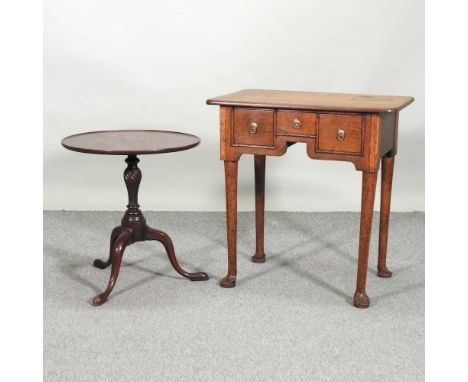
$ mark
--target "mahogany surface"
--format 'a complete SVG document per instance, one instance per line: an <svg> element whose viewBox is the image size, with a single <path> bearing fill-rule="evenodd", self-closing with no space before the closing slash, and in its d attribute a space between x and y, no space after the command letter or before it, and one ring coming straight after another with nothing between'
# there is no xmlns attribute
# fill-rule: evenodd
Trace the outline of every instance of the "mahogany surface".
<svg viewBox="0 0 468 382"><path fill-rule="evenodd" d="M95 131L82 133L69 136L62 140L62 145L69 150L87 153L113 155L129 155L152 154L175 152L189 149L199 145L200 139L196 136L184 133L171 131L153 130L108 130L106 131Z"/></svg>
<svg viewBox="0 0 468 382"><path fill-rule="evenodd" d="M243 154L254 154L255 178L255 201L256 249L251 261L258 263L265 262L264 239L265 178L265 166L266 156L283 156L290 145L300 142L306 144L307 155L312 159L345 161L350 162L362 173L362 191L357 280L353 304L359 308L367 308L371 302L366 292L369 250L376 185L379 168L382 163L381 208L379 233L378 276L385 278L392 275L386 264L391 192L394 158L397 152L399 111L415 100L411 97L330 93L295 92L287 91L247 89L207 100L207 104L220 106L220 158L224 161L226 194L228 261L228 273L220 282L221 287L235 287L237 271L237 191L238 161Z"/></svg>
<svg viewBox="0 0 468 382"><path fill-rule="evenodd" d="M109 281L105 291L94 297L92 304L96 306L101 305L106 302L115 285L119 274L122 258L126 247L138 241L152 240L161 242L165 248L170 262L173 267L180 275L193 281L201 281L208 280L208 275L203 272L190 273L184 270L178 263L171 238L164 232L149 227L143 214L139 208L138 197L139 186L142 178L141 171L138 166L139 159L135 153L145 154L178 151L188 149L201 143L198 137L184 133L157 131L126 130L128 131L106 131L74 135L63 139L62 144L68 149L81 152L112 155L123 154L129 155L125 161L127 165L123 175L128 194L128 202L127 209L121 221L121 225L114 228L111 234L109 255L107 260L96 259L92 265L102 270L111 265L111 272Z"/></svg>

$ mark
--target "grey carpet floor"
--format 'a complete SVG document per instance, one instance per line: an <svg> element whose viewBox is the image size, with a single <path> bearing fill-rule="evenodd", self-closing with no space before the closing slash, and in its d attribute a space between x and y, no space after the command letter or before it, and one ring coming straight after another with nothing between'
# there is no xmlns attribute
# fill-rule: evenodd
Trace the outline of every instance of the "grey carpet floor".
<svg viewBox="0 0 468 382"><path fill-rule="evenodd" d="M180 264L189 271L204 270L211 276L207 282L191 282L179 276L171 267L161 244L154 242L137 243L127 248L117 284L108 302L99 308L90 305L91 298L106 286L110 271L92 268L93 258L107 258L110 230L120 222L122 212L44 212L44 381L379 381L424 381L424 213L394 213L391 218L388 265L395 275L389 280L376 277L377 224L374 224L367 289L372 304L368 310L358 310L351 305L355 284L359 221L358 213L304 213L270 212L266 214L266 264L255 264L249 261L255 242L253 213L240 213L238 232L238 279L236 288L223 290L217 284L226 271L225 219L224 213L145 212L148 223L171 234Z"/></svg>

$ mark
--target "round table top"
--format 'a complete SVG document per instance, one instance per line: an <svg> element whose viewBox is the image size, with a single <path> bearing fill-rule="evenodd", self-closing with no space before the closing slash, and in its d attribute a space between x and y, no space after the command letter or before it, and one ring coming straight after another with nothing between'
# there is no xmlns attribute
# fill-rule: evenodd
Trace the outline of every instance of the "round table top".
<svg viewBox="0 0 468 382"><path fill-rule="evenodd" d="M199 145L200 139L196 136L189 134L171 131L149 130L110 130L106 131L97 131L89 132L68 136L62 140L62 144L66 149L85 153L115 155L129 155L165 153L186 150Z"/></svg>

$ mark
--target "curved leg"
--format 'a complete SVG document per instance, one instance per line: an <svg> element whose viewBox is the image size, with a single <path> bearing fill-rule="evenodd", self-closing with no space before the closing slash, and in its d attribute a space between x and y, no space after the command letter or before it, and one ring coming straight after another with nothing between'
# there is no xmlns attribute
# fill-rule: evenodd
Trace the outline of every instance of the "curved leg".
<svg viewBox="0 0 468 382"><path fill-rule="evenodd" d="M111 234L110 243L109 256L107 261L102 261L104 260L98 259L94 260L93 265L94 266L100 269L104 269L108 267L111 264L112 260L112 252L115 241L120 234L122 230L122 226L118 226L113 229Z"/></svg>
<svg viewBox="0 0 468 382"><path fill-rule="evenodd" d="M265 167L266 157L263 155L254 155L255 183L255 214L256 236L256 252L251 258L252 262L257 263L265 263L264 242L264 221L265 199Z"/></svg>
<svg viewBox="0 0 468 382"><path fill-rule="evenodd" d="M381 189L380 225L379 232L379 240L377 274L379 277L388 278L392 276L392 272L387 269L386 262L387 252L388 234L390 211L391 196L394 161L394 157L383 157L382 162Z"/></svg>
<svg viewBox="0 0 468 382"><path fill-rule="evenodd" d="M131 230L123 230L119 235L115 241L112 250L112 263L110 280L106 289L104 292L96 296L93 300L93 305L96 306L102 305L107 299L114 287L118 276L121 264L122 257L126 246L132 243L131 239L132 235Z"/></svg>
<svg viewBox="0 0 468 382"><path fill-rule="evenodd" d="M145 240L155 240L161 242L164 246L172 266L179 274L193 281L204 281L209 279L208 275L204 272L189 273L182 268L179 264L176 258L174 249L172 241L170 237L164 232L147 226L145 233Z"/></svg>
<svg viewBox="0 0 468 382"><path fill-rule="evenodd" d="M356 290L354 296L354 305L358 308L368 308L370 301L366 293L366 285L368 262L373 212L377 177L377 173L363 172L362 185L361 215L360 222L359 247L358 263L357 282Z"/></svg>
<svg viewBox="0 0 468 382"><path fill-rule="evenodd" d="M237 240L237 187L238 165L238 161L224 161L225 173L226 203L227 234L228 252L228 273L220 282L220 287L229 288L235 287L237 271L237 252L236 248Z"/></svg>

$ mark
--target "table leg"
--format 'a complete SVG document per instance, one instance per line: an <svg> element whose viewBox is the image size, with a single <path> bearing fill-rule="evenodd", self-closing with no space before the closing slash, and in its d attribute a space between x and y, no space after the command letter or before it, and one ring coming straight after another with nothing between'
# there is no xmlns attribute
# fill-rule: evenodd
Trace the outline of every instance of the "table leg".
<svg viewBox="0 0 468 382"><path fill-rule="evenodd" d="M107 287L105 291L94 298L92 303L95 307L101 305L106 302L109 295L112 291L115 285L120 269L123 254L125 249L128 245L133 243L131 230L124 229L119 235L115 241L112 250L112 261L111 274L109 282Z"/></svg>
<svg viewBox="0 0 468 382"><path fill-rule="evenodd" d="M113 248L115 241L122 231L122 226L118 226L113 229L113 230L111 234L109 256L107 261L104 261L100 259L96 259L93 263L94 266L100 269L104 269L108 267L111 264L112 260L112 254Z"/></svg>
<svg viewBox="0 0 468 382"><path fill-rule="evenodd" d="M235 287L237 271L237 254L236 250L237 238L237 188L238 166L238 161L224 161L225 173L226 203L227 234L228 254L228 273L220 282L220 287L230 288Z"/></svg>
<svg viewBox="0 0 468 382"><path fill-rule="evenodd" d="M264 242L264 221L265 199L265 172L266 156L262 155L254 155L255 183L255 214L256 236L256 252L251 258L252 261L256 263L265 263Z"/></svg>
<svg viewBox="0 0 468 382"><path fill-rule="evenodd" d="M354 297L354 305L359 308L368 308L370 301L366 293L366 285L369 251L372 222L377 176L377 172L363 172L362 185L361 217L360 222L359 252L358 259L357 285Z"/></svg>
<svg viewBox="0 0 468 382"><path fill-rule="evenodd" d="M392 276L392 272L387 269L386 263L387 251L388 235L391 199L392 183L394 164L394 157L382 157L382 164L381 187L380 223L379 232L379 241L377 273L378 276L384 278L388 278Z"/></svg>
<svg viewBox="0 0 468 382"><path fill-rule="evenodd" d="M193 281L204 281L209 279L208 275L204 272L190 273L184 270L179 264L176 257L173 244L171 238L164 232L147 226L144 240L153 240L161 242L165 248L169 259L171 264L176 271L181 275Z"/></svg>

